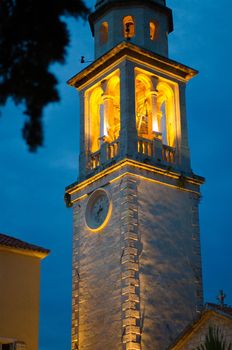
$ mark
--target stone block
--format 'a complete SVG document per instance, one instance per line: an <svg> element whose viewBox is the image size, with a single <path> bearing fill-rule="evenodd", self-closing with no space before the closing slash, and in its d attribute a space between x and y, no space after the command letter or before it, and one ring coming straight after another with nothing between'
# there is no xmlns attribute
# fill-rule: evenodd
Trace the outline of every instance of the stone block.
<svg viewBox="0 0 232 350"><path fill-rule="evenodd" d="M135 271L133 270L126 270L122 272L122 279L133 278L135 277Z"/></svg>
<svg viewBox="0 0 232 350"><path fill-rule="evenodd" d="M135 294L135 287L133 286L127 286L123 288L122 289L122 295L128 294L131 293Z"/></svg>
<svg viewBox="0 0 232 350"><path fill-rule="evenodd" d="M123 343L134 342L136 342L137 338L136 334L127 334L123 336Z"/></svg>
<svg viewBox="0 0 232 350"><path fill-rule="evenodd" d="M136 326L135 326L129 325L131 326L126 326L126 332L125 330L126 334L134 333L133 334L141 335L140 334L140 327Z"/></svg>
<svg viewBox="0 0 232 350"><path fill-rule="evenodd" d="M122 310L125 311L130 309L135 310L137 306L137 302L129 300L126 300L122 305Z"/></svg>
<svg viewBox="0 0 232 350"><path fill-rule="evenodd" d="M133 317L137 319L141 318L140 317L140 313L139 310L135 310L129 309L130 310L126 310L125 315L125 316L131 318L129 317Z"/></svg>
<svg viewBox="0 0 232 350"><path fill-rule="evenodd" d="M138 263L128 262L126 262L126 263L122 265L122 267L123 271L128 270L130 270L139 271L139 267Z"/></svg>
<svg viewBox="0 0 232 350"><path fill-rule="evenodd" d="M123 327L130 326L136 326L136 319L131 317L129 318L123 319Z"/></svg>
<svg viewBox="0 0 232 350"><path fill-rule="evenodd" d="M128 301L130 301L134 302L139 303L140 300L138 295L134 294L129 293L131 294L126 294L122 297L125 297L125 302Z"/></svg>
<svg viewBox="0 0 232 350"><path fill-rule="evenodd" d="M128 239L129 240L133 240L138 241L138 235L136 233L130 232L126 232L124 236L124 239L127 240Z"/></svg>
<svg viewBox="0 0 232 350"><path fill-rule="evenodd" d="M140 343L130 342L126 344L126 350L140 350L141 348L141 347Z"/></svg>
<svg viewBox="0 0 232 350"><path fill-rule="evenodd" d="M128 254L126 256L125 254L122 256L121 263L124 264L128 262L132 262L132 263L136 262L137 258L137 256Z"/></svg>
<svg viewBox="0 0 232 350"><path fill-rule="evenodd" d="M139 280L135 278L127 278L123 280L123 284L126 285L132 285L138 287L139 285Z"/></svg>
<svg viewBox="0 0 232 350"><path fill-rule="evenodd" d="M127 255L125 254L137 255L138 253L138 249L131 247L126 247L124 250L124 254Z"/></svg>

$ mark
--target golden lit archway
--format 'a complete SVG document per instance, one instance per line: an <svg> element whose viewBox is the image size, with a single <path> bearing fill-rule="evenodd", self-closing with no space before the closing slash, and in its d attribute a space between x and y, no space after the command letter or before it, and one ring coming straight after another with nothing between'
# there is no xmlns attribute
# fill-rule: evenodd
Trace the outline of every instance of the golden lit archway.
<svg viewBox="0 0 232 350"><path fill-rule="evenodd" d="M103 103L102 94L103 92L100 86L95 87L90 95L89 104L89 125L88 125L90 140L89 138L90 144L90 149L92 153L96 152L100 147L100 138L102 131L103 123L102 118L103 120Z"/></svg>
<svg viewBox="0 0 232 350"><path fill-rule="evenodd" d="M151 82L149 77L144 74L141 73L136 76L136 123L138 132L138 136L151 139L152 137L152 128L151 107L151 99L150 95L151 87Z"/></svg>
<svg viewBox="0 0 232 350"><path fill-rule="evenodd" d="M175 148L176 129L175 114L175 101L173 88L166 82L160 81L157 86L158 95L157 100L157 109L159 124L159 130L162 134L163 143Z"/></svg>
<svg viewBox="0 0 232 350"><path fill-rule="evenodd" d="M119 70L118 70L98 83L90 90L85 93L85 101L86 127L86 131L88 143L88 148L90 153L94 153L98 151L102 143L105 142L111 143L119 138L120 128L120 79Z"/></svg>
<svg viewBox="0 0 232 350"><path fill-rule="evenodd" d="M149 73L136 69L135 88L135 93L136 99L135 103L136 113L136 124L139 137L150 140L153 139L155 134L159 134L162 139L163 144L173 147L176 147L176 105L175 90L173 84L161 78L156 77Z"/></svg>

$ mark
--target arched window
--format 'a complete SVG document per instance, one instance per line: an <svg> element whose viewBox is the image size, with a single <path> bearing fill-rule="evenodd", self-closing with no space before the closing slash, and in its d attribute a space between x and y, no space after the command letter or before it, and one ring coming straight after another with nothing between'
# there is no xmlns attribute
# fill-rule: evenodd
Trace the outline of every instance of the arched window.
<svg viewBox="0 0 232 350"><path fill-rule="evenodd" d="M114 76L110 78L107 84L106 97L105 95L106 101L105 105L107 116L107 141L110 143L118 139L120 131L120 79L118 75L114 75Z"/></svg>
<svg viewBox="0 0 232 350"><path fill-rule="evenodd" d="M132 16L125 16L123 19L123 23L124 37L128 39L129 39L135 36L135 24L134 20Z"/></svg>
<svg viewBox="0 0 232 350"><path fill-rule="evenodd" d="M152 114L151 107L151 98L149 93L151 89L151 85L150 78L148 77L144 74L138 74L136 77L136 122L138 134L139 137L151 139L152 137L152 121L151 112Z"/></svg>
<svg viewBox="0 0 232 350"><path fill-rule="evenodd" d="M111 143L115 141L119 138L120 128L120 79L119 72L114 72L116 73L95 85L91 90L86 93L86 103L85 105L88 135L88 148L91 153L95 153L100 149L102 142L106 142Z"/></svg>
<svg viewBox="0 0 232 350"><path fill-rule="evenodd" d="M107 22L103 22L101 25L100 30L100 45L101 45L105 44L108 40L108 24Z"/></svg>
<svg viewBox="0 0 232 350"><path fill-rule="evenodd" d="M175 147L176 132L175 109L175 100L173 88L165 82L161 81L157 86L158 94L157 103L157 107L159 123L160 132L162 133L162 139L163 143L171 147Z"/></svg>
<svg viewBox="0 0 232 350"><path fill-rule="evenodd" d="M150 21L150 38L153 42L154 41L156 32L156 25L154 21L152 21L154 20Z"/></svg>
<svg viewBox="0 0 232 350"><path fill-rule="evenodd" d="M93 153L100 149L100 137L102 136L103 132L102 128L103 126L103 103L102 94L103 92L100 86L96 86L92 91L90 95L89 102L89 137L90 135L89 141L89 145L91 153Z"/></svg>
<svg viewBox="0 0 232 350"><path fill-rule="evenodd" d="M151 140L154 138L154 134L161 134L163 144L173 147L176 147L176 113L175 90L172 84L141 72L136 75L135 86L136 101L135 105L136 111L136 124L139 138Z"/></svg>

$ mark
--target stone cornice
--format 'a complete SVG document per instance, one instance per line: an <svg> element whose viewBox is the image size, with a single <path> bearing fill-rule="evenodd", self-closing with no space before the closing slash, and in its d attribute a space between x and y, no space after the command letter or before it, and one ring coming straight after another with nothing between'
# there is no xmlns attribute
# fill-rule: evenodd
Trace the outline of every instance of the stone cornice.
<svg viewBox="0 0 232 350"><path fill-rule="evenodd" d="M177 188L183 191L191 192L196 194L200 196L200 191L199 187L204 183L204 178L193 174L192 176L184 176L180 173L175 171L165 169L145 164L132 160L128 159L124 159L116 164L100 172L95 174L89 178L79 183L77 182L72 184L66 188L65 199L67 206L72 206L73 203L80 198L87 195L86 190L87 187L96 187L100 186L99 181L108 182L113 182L129 174L136 177L149 181L158 183L162 185L174 188Z"/></svg>
<svg viewBox="0 0 232 350"><path fill-rule="evenodd" d="M198 71L168 58L164 57L142 48L128 42L124 41L118 45L101 57L95 61L90 65L79 73L72 77L67 83L71 86L81 89L90 79L95 77L99 74L104 70L115 64L121 60L119 59L126 58L130 60L147 64L153 67L160 72L168 73L177 79L187 83L190 79L198 74Z"/></svg>

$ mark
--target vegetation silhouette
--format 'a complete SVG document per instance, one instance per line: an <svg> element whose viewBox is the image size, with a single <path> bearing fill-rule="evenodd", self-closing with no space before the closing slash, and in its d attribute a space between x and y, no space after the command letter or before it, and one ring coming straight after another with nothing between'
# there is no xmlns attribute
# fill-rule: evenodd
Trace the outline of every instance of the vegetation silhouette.
<svg viewBox="0 0 232 350"><path fill-rule="evenodd" d="M59 101L59 94L57 88L58 81L53 73L49 71L51 64L56 63L64 63L70 35L66 24L63 19L69 16L86 19L89 11L83 0L0 0L0 105L4 106L10 96L16 105L22 103L25 105L24 113L27 117L22 131L23 137L28 145L30 151L34 151L43 144L43 136L42 115L44 107L49 103Z"/></svg>
<svg viewBox="0 0 232 350"><path fill-rule="evenodd" d="M228 344L225 339L224 336L221 331L218 327L214 327L210 326L208 332L207 336L206 334L205 342L199 346L194 350L232 350L232 344L230 343Z"/></svg>

